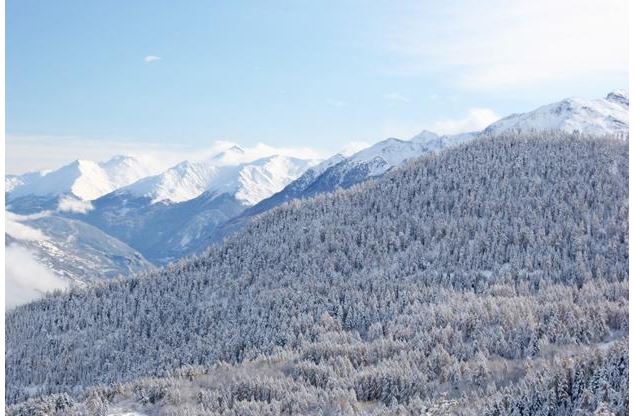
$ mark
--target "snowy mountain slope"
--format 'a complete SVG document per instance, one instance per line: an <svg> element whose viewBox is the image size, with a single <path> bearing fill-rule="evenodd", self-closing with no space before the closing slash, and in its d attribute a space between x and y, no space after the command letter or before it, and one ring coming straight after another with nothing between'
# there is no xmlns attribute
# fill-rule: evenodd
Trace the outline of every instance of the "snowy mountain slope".
<svg viewBox="0 0 635 416"><path fill-rule="evenodd" d="M243 216L249 216L257 214L279 205L290 200L302 197L304 191L321 175L327 170L347 159L342 154L337 154L324 161L308 169L297 179L288 184L282 191L276 193L268 198L264 199L246 210Z"/></svg>
<svg viewBox="0 0 635 416"><path fill-rule="evenodd" d="M435 152L461 143L474 137L472 133L468 134L449 136L440 136L428 131L423 131L409 140L404 140L393 138L387 139L354 154L347 159L327 169L313 181L310 185L305 187L303 197L305 198L319 193L330 192L340 188L348 188L354 185L375 177L381 176L389 170L406 162L431 152Z"/></svg>
<svg viewBox="0 0 635 416"><path fill-rule="evenodd" d="M255 216L291 200L308 198L321 193L331 192L341 188L345 189L362 182L382 175L392 168L403 165L406 161L462 143L475 138L478 133L466 133L449 136L441 136L425 130L408 140L402 140L394 138L387 139L360 151L347 158L338 154L309 169L300 177L288 185L282 190L246 209L236 217L221 225L215 225L202 232L198 241L192 244L192 251L200 251L211 244L218 243L228 236L240 230Z"/></svg>
<svg viewBox="0 0 635 416"><path fill-rule="evenodd" d="M226 193L219 194L205 192L196 198L186 201L174 203L162 202L153 203L149 197L138 197L125 193L112 193L93 201L93 210L84 214L67 214L72 218L88 223L126 243L143 254L146 259L158 264L163 264L187 254L191 251L190 247L199 237L202 231L219 225L238 215L245 209L245 205L233 195Z"/></svg>
<svg viewBox="0 0 635 416"><path fill-rule="evenodd" d="M136 272L150 269L154 267L139 253L115 238L86 223L59 216L52 213L41 213L37 215L21 216L6 212L6 245L15 245L26 249L33 253L38 262L45 266L57 276L71 283L82 283L121 276L128 276Z"/></svg>
<svg viewBox="0 0 635 416"><path fill-rule="evenodd" d="M8 200L12 201L25 196L43 196L52 197L70 194L82 200L92 200L138 180L153 173L152 169L137 159L127 156L116 156L107 161L99 163L87 160L77 160L56 170L50 171L30 173L22 175L8 177L5 181L5 190Z"/></svg>
<svg viewBox="0 0 635 416"><path fill-rule="evenodd" d="M629 102L628 93L623 90L617 90L610 93L604 98L591 100L578 98L570 98L540 107L530 112L519 114L513 114L498 121L487 127L483 132L495 136L513 130L523 132L527 132L531 130L559 130L567 132L577 131L581 133L600 135L616 135L624 137L628 134L628 118Z"/></svg>
<svg viewBox="0 0 635 416"><path fill-rule="evenodd" d="M120 195L130 195L135 197L151 199L151 203L164 202L181 202L194 198L202 193L209 186L211 178L219 174L219 167L202 163L184 161L162 173L157 175L144 178L132 184L117 190L116 193Z"/></svg>

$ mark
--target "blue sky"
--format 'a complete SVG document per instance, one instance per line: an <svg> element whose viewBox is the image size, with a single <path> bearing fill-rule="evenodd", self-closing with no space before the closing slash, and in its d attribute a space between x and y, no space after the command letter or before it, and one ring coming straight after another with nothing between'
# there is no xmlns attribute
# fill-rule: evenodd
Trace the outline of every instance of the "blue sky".
<svg viewBox="0 0 635 416"><path fill-rule="evenodd" d="M352 142L371 143L390 136L406 138L425 128L446 133L481 127L496 118L570 96L599 97L612 89L627 87L627 0L496 1L485 2L303 1L274 2L248 1L69 1L6 0L6 87L7 171L15 172L52 167L64 158L103 157L130 149L187 153L211 146L215 140L228 140L248 147L261 143L283 148L310 148L324 157ZM64 147L55 157L50 149Z"/></svg>

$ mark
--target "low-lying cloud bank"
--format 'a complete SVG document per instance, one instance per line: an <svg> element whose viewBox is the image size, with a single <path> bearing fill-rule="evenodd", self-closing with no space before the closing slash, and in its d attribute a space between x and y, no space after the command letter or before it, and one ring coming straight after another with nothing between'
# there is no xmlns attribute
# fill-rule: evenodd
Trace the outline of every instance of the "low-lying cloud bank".
<svg viewBox="0 0 635 416"><path fill-rule="evenodd" d="M30 251L15 244L10 244L5 251L5 309L8 310L22 304L28 303L41 297L47 292L67 288L67 284L60 278L43 265L38 262Z"/></svg>
<svg viewBox="0 0 635 416"><path fill-rule="evenodd" d="M5 210L5 233L18 240L35 241L44 241L48 238L41 231L35 228L25 225L21 221L45 216L49 214L45 212L28 216L19 215Z"/></svg>

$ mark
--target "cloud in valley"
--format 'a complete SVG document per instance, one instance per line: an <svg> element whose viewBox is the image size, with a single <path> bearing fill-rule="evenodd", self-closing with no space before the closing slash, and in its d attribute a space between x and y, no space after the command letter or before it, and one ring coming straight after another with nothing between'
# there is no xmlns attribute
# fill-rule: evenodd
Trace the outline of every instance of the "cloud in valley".
<svg viewBox="0 0 635 416"><path fill-rule="evenodd" d="M17 306L37 299L41 297L47 292L67 288L67 284L61 279L43 265L38 262L30 251L23 247L11 243L5 250L5 309L11 309Z"/></svg>
<svg viewBox="0 0 635 416"><path fill-rule="evenodd" d="M69 212L76 213L85 214L92 210L93 206L91 202L78 199L73 197L68 196L60 199L57 210L60 212Z"/></svg>
<svg viewBox="0 0 635 416"><path fill-rule="evenodd" d="M7 310L42 297L44 293L59 289L67 288L67 283L57 276L49 269L36 259L33 252L14 242L5 247L5 306ZM16 240L27 242L42 242L47 240L47 236L39 230L22 223L22 221L49 215L45 212L27 216L17 215L5 210L5 231L7 235Z"/></svg>
<svg viewBox="0 0 635 416"><path fill-rule="evenodd" d="M18 215L8 211L5 211L5 233L18 240L33 241L43 241L47 240L47 236L39 230L28 226L20 222L22 221L42 217L48 215L48 213L44 212L27 216Z"/></svg>

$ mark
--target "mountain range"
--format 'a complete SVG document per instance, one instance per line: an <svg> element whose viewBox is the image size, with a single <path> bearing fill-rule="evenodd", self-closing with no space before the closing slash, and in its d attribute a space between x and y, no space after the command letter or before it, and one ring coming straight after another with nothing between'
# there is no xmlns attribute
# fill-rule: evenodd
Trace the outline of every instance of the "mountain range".
<svg viewBox="0 0 635 416"><path fill-rule="evenodd" d="M190 253L203 231L221 224L237 215L246 208L280 190L287 184L295 179L316 162L283 156L272 156L234 165L227 165L217 162L226 155L221 154L203 162L183 162L159 175L148 177L92 201L93 209L83 214L74 213L73 217L93 225L123 241L138 250L151 261L163 264ZM236 147L229 150L234 153L240 150Z"/></svg>
<svg viewBox="0 0 635 416"><path fill-rule="evenodd" d="M408 140L389 138L347 157L338 154L322 161L275 155L253 160L238 146L232 146L209 158L198 161L184 161L159 174L134 157L117 156L106 162L76 161L56 170L6 176L5 193L8 211L23 215L47 211L47 221L32 221L29 225L50 233L50 239L64 238L65 232L51 232L52 223L56 230L73 229L80 224L89 228L92 235L99 233L101 239L118 239L125 254L123 263L109 260L120 255L111 253L112 244L97 244L110 249L101 252L94 250L87 257L92 264L82 266L83 273L93 273L100 278L108 278L117 273L126 274L131 271L130 265L164 264L201 251L241 229L256 216L284 203L346 188L380 177L389 171L419 157L463 144L479 137L553 130L586 134L628 137L628 93L619 89L601 99L591 100L572 98L543 106L527 113L510 115L477 132L470 132L454 135L439 135L425 130ZM62 274L71 273L72 279L83 280L82 276L65 269ZM69 249L69 256L79 250L82 246ZM47 262L55 269L60 262ZM113 266L104 268L105 261Z"/></svg>
<svg viewBox="0 0 635 416"><path fill-rule="evenodd" d="M628 144L623 140L553 131L479 138L411 161L361 185L286 204L257 216L246 227L200 255L168 265L146 275L74 288L6 312L6 415L35 415L328 415L555 415L628 414L629 255L628 250Z"/></svg>
<svg viewBox="0 0 635 416"><path fill-rule="evenodd" d="M127 156L116 156L105 162L95 162L87 160L77 160L56 170L29 173L17 176L13 175L7 176L5 180L5 191L10 210L13 205L16 211L32 211L41 208L50 208L63 197L69 197L84 201L90 201L122 187L128 185L152 174L153 170L136 158ZM30 205L27 201L40 199L41 207Z"/></svg>

